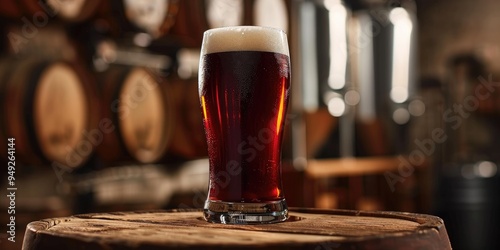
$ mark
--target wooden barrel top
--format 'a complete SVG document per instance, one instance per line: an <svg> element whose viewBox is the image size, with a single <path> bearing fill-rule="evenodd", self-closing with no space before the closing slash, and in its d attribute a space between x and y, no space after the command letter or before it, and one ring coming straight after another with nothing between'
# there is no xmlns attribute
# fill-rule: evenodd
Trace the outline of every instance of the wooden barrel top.
<svg viewBox="0 0 500 250"><path fill-rule="evenodd" d="M156 77L155 73L143 67L115 66L100 75L101 107L101 120L111 120L113 131L104 134L102 143L98 145L97 152L103 161L107 163L120 162L132 160L143 163L154 163L163 157L167 150L173 127L171 117L172 110L170 96L164 84Z"/></svg>
<svg viewBox="0 0 500 250"><path fill-rule="evenodd" d="M35 56L27 57L7 57L2 61L3 69L0 76L2 83L0 87L0 123L1 130L0 139L16 138L16 159L22 163L34 165L46 165L54 162L69 168L75 168L80 166L91 156L93 148L84 132L88 133L95 124L97 119L94 92L88 85L89 77L84 67L76 63L59 60L46 59Z"/></svg>
<svg viewBox="0 0 500 250"><path fill-rule="evenodd" d="M108 249L258 249L428 249L451 249L450 243L443 221L435 216L397 212L367 212L343 210L291 209L289 220L283 223L259 225L234 225L212 224L203 220L201 211L197 210L182 211L176 210L84 214L61 218L47 219L31 222L27 227L23 245L23 250L68 249Z"/></svg>

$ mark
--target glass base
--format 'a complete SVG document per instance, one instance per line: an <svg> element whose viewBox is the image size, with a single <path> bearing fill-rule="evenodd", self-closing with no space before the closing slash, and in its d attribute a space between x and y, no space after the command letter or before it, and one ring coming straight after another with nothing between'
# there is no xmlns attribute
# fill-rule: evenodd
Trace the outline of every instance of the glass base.
<svg viewBox="0 0 500 250"><path fill-rule="evenodd" d="M230 202L214 201L206 200L204 208L204 217L208 222L226 224L264 224L282 222L288 218L288 208L285 199L282 200L262 203L246 203Z"/></svg>

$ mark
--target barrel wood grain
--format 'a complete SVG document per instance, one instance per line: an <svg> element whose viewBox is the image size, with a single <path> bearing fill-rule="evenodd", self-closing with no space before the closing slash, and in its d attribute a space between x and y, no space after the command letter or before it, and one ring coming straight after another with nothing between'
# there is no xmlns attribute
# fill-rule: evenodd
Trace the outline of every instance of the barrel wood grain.
<svg viewBox="0 0 500 250"><path fill-rule="evenodd" d="M2 8L0 8L0 16L18 21L18 19L25 18L30 22L41 22L42 18L48 19L51 18L57 18L69 23L83 22L89 19L103 6L102 1L96 0L70 1L47 0L43 1L23 0L7 0L2 2Z"/></svg>
<svg viewBox="0 0 500 250"><path fill-rule="evenodd" d="M170 136L172 129L170 94L165 90L165 85L157 77L155 72L143 67L120 66L114 65L98 76L100 93L101 121L109 121L112 131L104 133L102 143L97 146L97 153L106 164L113 164L127 162L154 163L163 157L170 142Z"/></svg>
<svg viewBox="0 0 500 250"><path fill-rule="evenodd" d="M0 77L0 139L16 138L16 159L20 164L41 165L47 165L57 162L59 166L70 168L79 167L89 159L93 148L82 150L79 146L84 145L87 139L81 131L89 131L94 128L97 121L97 107L95 103L95 90L86 83L93 81L83 66L75 62L48 59L36 56L27 57L7 57L2 59ZM2 151L1 156L5 157L6 151ZM0 148L5 148L5 144Z"/></svg>
<svg viewBox="0 0 500 250"><path fill-rule="evenodd" d="M143 212L124 212L76 215L69 217L49 219L32 222L27 227L23 245L23 250L68 249L199 249L365 249L451 249L444 223L440 218L428 215L393 212L367 212L343 210L291 209L289 221L283 223L262 225L225 225L208 223L203 220L201 211L179 211L175 210Z"/></svg>

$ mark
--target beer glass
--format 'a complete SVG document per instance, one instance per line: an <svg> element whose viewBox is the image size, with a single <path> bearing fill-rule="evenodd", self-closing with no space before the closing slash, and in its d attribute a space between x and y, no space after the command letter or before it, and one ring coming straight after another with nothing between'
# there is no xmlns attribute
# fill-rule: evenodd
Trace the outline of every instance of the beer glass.
<svg viewBox="0 0 500 250"><path fill-rule="evenodd" d="M253 26L238 26L212 29L204 32L199 69L199 94L208 149L209 161L209 186L208 195L204 208L204 217L208 222L230 224L254 224L279 222L287 219L288 211L282 188L281 171L281 148L285 118L290 88L290 61L286 34L279 29Z"/></svg>

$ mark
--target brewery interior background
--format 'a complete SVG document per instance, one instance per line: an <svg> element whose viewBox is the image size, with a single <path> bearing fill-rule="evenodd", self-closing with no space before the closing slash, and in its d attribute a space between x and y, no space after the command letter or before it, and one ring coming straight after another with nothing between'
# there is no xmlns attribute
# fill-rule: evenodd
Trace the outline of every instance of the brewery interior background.
<svg viewBox="0 0 500 250"><path fill-rule="evenodd" d="M25 227L30 221L79 213L146 209L201 208L205 199L208 175L204 134L197 92L197 71L202 32L209 28L232 25L262 25L285 29L289 36L292 66L292 95L286 123L286 135L283 151L283 172L285 195L290 206L372 210L391 210L435 214L444 219L454 249L498 249L500 199L499 190L500 89L496 79L500 70L500 35L498 31L500 2L493 0L253 0L57 1L7 0L0 7L0 151L2 193L0 216L0 249L20 249ZM8 241L9 206L8 187L15 187L16 244ZM15 151L9 149L8 138L15 138ZM15 168L7 168L15 156Z"/></svg>

